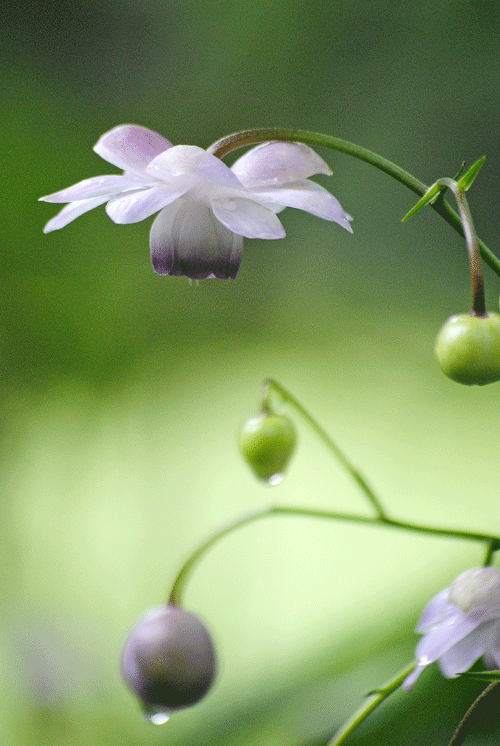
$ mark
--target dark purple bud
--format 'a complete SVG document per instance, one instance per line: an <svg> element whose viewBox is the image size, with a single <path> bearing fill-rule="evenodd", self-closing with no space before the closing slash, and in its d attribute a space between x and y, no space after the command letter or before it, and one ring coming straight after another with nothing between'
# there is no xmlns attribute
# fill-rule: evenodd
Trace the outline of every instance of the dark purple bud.
<svg viewBox="0 0 500 746"><path fill-rule="evenodd" d="M122 675L128 686L141 700L147 717L154 723L164 723L172 711L195 704L207 693L215 676L215 656L211 639L203 624L192 614L173 606L166 606L151 611L144 616L133 629L124 646L122 656Z"/></svg>

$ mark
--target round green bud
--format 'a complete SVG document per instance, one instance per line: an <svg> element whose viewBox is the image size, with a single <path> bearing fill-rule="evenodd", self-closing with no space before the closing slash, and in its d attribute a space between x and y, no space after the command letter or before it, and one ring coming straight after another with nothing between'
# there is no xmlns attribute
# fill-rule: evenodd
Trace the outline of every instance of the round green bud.
<svg viewBox="0 0 500 746"><path fill-rule="evenodd" d="M450 317L442 327L436 339L435 348L436 355L442 370L448 377L457 382L468 385L483 385L500 380L500 314L490 313L484 316L476 316L465 313Z"/></svg>
<svg viewBox="0 0 500 746"><path fill-rule="evenodd" d="M240 435L239 444L241 453L257 477L265 481L269 484L277 484L282 481L285 470L295 450L297 439L296 429L292 421L284 415L272 414L263 412L252 416L244 423Z"/></svg>

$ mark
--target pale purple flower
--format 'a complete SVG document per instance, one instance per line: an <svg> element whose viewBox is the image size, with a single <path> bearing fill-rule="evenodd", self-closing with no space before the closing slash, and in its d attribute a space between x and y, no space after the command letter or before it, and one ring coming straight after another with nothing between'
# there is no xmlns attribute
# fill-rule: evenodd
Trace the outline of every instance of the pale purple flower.
<svg viewBox="0 0 500 746"><path fill-rule="evenodd" d="M244 155L230 168L218 158L198 146L174 145L154 131L136 125L120 125L101 136L94 149L101 157L124 171L121 175L108 175L87 179L59 192L43 197L42 201L68 204L45 225L44 233L61 228L84 213L104 203L109 217L119 224L139 222L159 212L152 226L150 236L151 259L155 272L164 275L184 275L193 279L213 278L232 279L236 276L242 256L243 238L279 239L285 236L285 231L276 214L288 206L304 210L322 218L336 222L352 233L350 218L331 194L308 178L315 174L331 174L329 167L313 150L303 144L287 142L270 142L257 146Z"/></svg>
<svg viewBox="0 0 500 746"><path fill-rule="evenodd" d="M425 636L417 643L416 651L417 667L405 680L402 686L405 691L410 691L416 680L425 668L437 660L444 677L452 678L466 671L482 656L489 669L500 669L500 570L492 567L483 567L469 570L457 577L450 587L443 590L432 599L425 609L415 631Z"/></svg>

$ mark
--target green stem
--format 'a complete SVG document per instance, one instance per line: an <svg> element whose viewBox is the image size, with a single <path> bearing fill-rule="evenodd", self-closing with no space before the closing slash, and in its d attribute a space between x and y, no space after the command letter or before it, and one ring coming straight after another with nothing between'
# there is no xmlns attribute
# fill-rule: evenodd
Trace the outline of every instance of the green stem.
<svg viewBox="0 0 500 746"><path fill-rule="evenodd" d="M487 546L485 557L483 562L483 566L486 567L492 564L493 558L494 553L500 549L500 545L496 539L492 538L489 542Z"/></svg>
<svg viewBox="0 0 500 746"><path fill-rule="evenodd" d="M230 135L216 142L208 148L208 152L220 158L237 149L242 147L272 140L292 141L320 147L326 147L359 159L386 173L419 195L423 195L427 190L426 185L411 174L385 158L373 152L346 140L318 133L301 130L278 128L264 128L244 131ZM438 199L430 206L461 235L464 235L460 217L444 199ZM500 261L486 245L478 239L478 244L481 255L484 260L496 274L500 277Z"/></svg>
<svg viewBox="0 0 500 746"><path fill-rule="evenodd" d="M207 552L212 547L222 538L242 527L259 520L275 516L291 516L317 518L377 526L395 528L432 535L487 543L496 547L500 546L500 538L486 534L459 530L438 528L400 521L386 517L369 517L346 513L327 510L285 506L269 506L239 518L224 526L213 533L195 549L183 565L174 582L169 598L168 603L177 606L181 605L181 598L188 579L197 564Z"/></svg>
<svg viewBox="0 0 500 746"><path fill-rule="evenodd" d="M496 681L489 684L481 694L476 699L467 711L458 726L448 746L461 746L466 739L476 721L482 721L493 709L489 702L485 703L490 694L495 694L498 701L498 686L500 682Z"/></svg>
<svg viewBox="0 0 500 746"><path fill-rule="evenodd" d="M486 311L484 283L478 242L470 210L464 190L460 189L454 180L444 179L437 183L445 183L453 192L456 199L468 251L472 289L472 314L476 316L486 316Z"/></svg>
<svg viewBox="0 0 500 746"><path fill-rule="evenodd" d="M404 680L414 669L416 664L412 662L378 689L368 694L365 701L360 707L348 720L328 743L327 746L339 746L346 741L352 733L370 714L402 684Z"/></svg>
<svg viewBox="0 0 500 746"><path fill-rule="evenodd" d="M270 387L287 403L294 407L300 414L310 427L323 442L359 486L367 498L370 504L375 510L380 519L386 518L386 513L374 492L360 472L356 469L337 445L313 417L293 395L293 394L275 380L270 378L263 383L263 392L264 403Z"/></svg>

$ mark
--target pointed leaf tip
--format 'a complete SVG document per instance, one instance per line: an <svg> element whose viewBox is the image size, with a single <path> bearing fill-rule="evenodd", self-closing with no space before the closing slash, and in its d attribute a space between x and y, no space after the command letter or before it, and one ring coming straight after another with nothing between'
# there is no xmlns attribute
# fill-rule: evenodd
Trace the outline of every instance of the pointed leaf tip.
<svg viewBox="0 0 500 746"><path fill-rule="evenodd" d="M491 671L464 672L459 675L461 676L465 676L469 678L472 678L483 681L496 682L500 682L500 671L496 670Z"/></svg>
<svg viewBox="0 0 500 746"><path fill-rule="evenodd" d="M423 196L411 210L402 218L401 222L405 222L423 207L432 201L439 193L444 187L436 183L429 188Z"/></svg>
<svg viewBox="0 0 500 746"><path fill-rule="evenodd" d="M486 159L486 156L484 156L477 160L466 172L461 178L458 184L458 188L467 191L470 187L478 174L484 163Z"/></svg>

